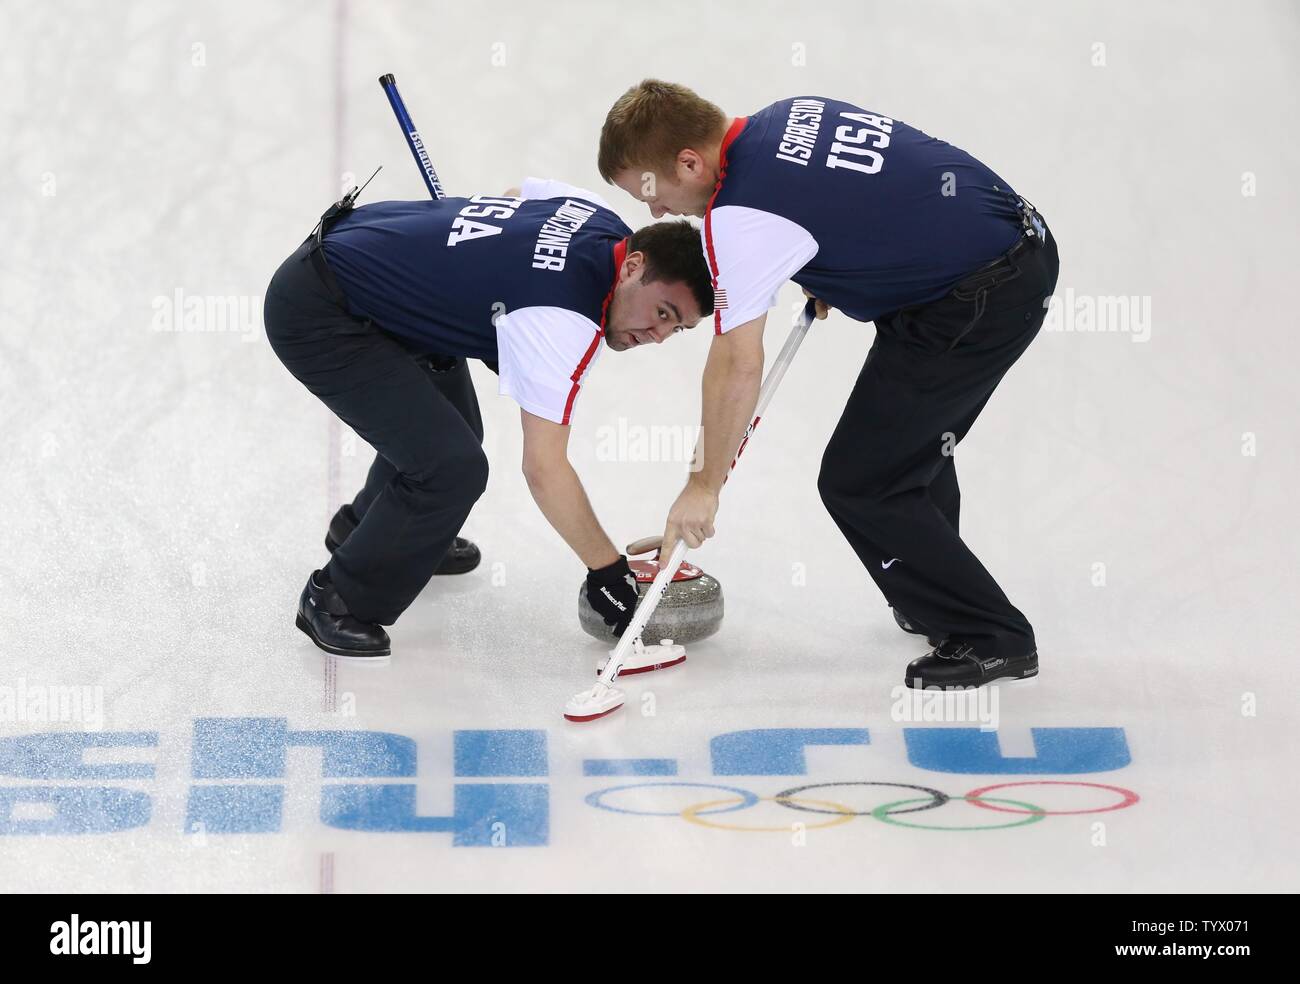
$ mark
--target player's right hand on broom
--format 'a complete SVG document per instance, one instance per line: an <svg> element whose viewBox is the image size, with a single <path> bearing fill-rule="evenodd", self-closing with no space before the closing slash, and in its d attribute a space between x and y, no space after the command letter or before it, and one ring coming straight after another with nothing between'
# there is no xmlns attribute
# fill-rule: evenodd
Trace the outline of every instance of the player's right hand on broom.
<svg viewBox="0 0 1300 984"><path fill-rule="evenodd" d="M611 629L614 637L621 637L633 617L638 599L636 579L625 556L620 555L617 561L600 569L588 569L586 581L586 597L592 608Z"/></svg>
<svg viewBox="0 0 1300 984"><path fill-rule="evenodd" d="M670 510L660 546L660 564L666 563L679 540L684 540L689 548L696 549L715 534L714 522L718 507L718 493L688 481Z"/></svg>
<svg viewBox="0 0 1300 984"><path fill-rule="evenodd" d="M815 316L817 320L824 320L832 309L828 304L821 300L815 299L813 294L809 292L806 288L803 288L803 293L806 298L814 300Z"/></svg>

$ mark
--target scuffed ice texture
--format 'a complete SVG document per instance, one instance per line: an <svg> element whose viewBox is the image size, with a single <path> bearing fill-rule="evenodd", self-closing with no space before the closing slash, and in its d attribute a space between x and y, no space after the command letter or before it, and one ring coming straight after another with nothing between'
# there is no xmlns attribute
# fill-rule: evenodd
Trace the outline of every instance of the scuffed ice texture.
<svg viewBox="0 0 1300 984"><path fill-rule="evenodd" d="M1297 267L1297 20L1289 4L1102 3L1083 6L902 4L659 3L654 31L618 5L143 3L4 2L0 94L4 196L0 259L0 688L100 687L105 731L157 732L156 748L88 752L87 761L151 763L153 778L95 780L151 795L149 825L123 834L0 837L0 887L7 891L634 888L926 890L1284 889L1298 876L1283 817L1292 813L1297 573L1294 271ZM330 667L293 627L292 610L333 510L361 484L369 453L284 371L261 336L260 297L272 272L346 184L385 164L366 200L425 194L374 78L395 71L448 189L495 194L533 173L600 188L593 161L600 120L617 93L645 74L680 79L738 113L799 92L842 95L914 123L982 157L1042 209L1062 245L1062 290L1151 297L1151 339L1046 332L1011 373L959 454L967 537L1038 630L1044 676L1036 688L1003 698L1001 742L1006 755L1032 755L1029 727L1124 727L1134 762L1122 770L1079 777L1138 790L1144 800L1126 811L1048 819L1024 830L967 835L898 830L861 817L792 845L792 833L745 834L594 810L584 796L634 779L584 776L584 759L671 759L678 781L721 782L766 796L801 783L861 780L930 784L954 796L998 777L940 774L910 765L890 691L922 647L901 633L816 498L818 459L872 339L872 328L834 316L814 329L724 497L717 537L696 559L727 587L727 622L680 668L633 683L620 716L587 728L564 727L559 714L603 647L578 629L571 591L582 570L534 509L519 473L519 413L476 366L493 477L465 532L483 547L483 566L466 577L437 579L395 629L389 668ZM484 851L452 847L448 833L351 834L320 823L321 751L291 748L280 833L228 835L185 828L194 720L225 716L285 718L294 730L367 729L414 738L420 815L450 812L455 729L545 729L550 777L550 784L549 847ZM600 427L696 424L708 326L629 356L606 353L577 404L571 455L614 542L659 529L685 464L604 460ZM730 730L869 727L871 744L810 749L804 776L713 776L710 740ZM155 331L176 295L244 298L248 331ZM729 793L689 789L616 801L669 812ZM716 819L785 829L802 816L766 803ZM4 720L0 737L85 729L85 722ZM933 812L936 824L989 821L959 802ZM799 299L788 287L770 321L777 344ZM1040 801L1059 810L1110 802L1077 792ZM648 217L631 199L605 191L634 226ZM885 800L826 790L863 809ZM1257 175L1258 196L1241 196L1243 171Z"/></svg>

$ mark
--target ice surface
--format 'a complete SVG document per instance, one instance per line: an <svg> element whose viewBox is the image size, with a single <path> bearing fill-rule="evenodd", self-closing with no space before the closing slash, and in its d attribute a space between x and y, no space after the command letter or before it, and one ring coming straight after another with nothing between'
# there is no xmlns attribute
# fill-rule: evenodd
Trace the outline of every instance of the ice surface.
<svg viewBox="0 0 1300 984"><path fill-rule="evenodd" d="M0 720L0 737L92 733L129 745L58 754L51 741L0 744L0 886L7 890L365 891L578 889L859 891L1292 889L1298 581L1295 269L1299 22L1291 4L845 3L657 3L653 18L613 4L5 3L0 108L5 189L0 247L0 418L3 422L0 698L86 686L103 700L103 719ZM1044 673L1036 686L1003 692L996 746L954 724L897 721L891 691L924 643L902 635L816 497L818 459L873 335L837 314L814 328L724 497L716 539L692 557L725 585L724 627L674 670L627 680L629 705L598 725L565 726L562 703L589 680L600 645L580 632L572 598L582 570L539 516L520 477L517 411L476 367L493 477L466 530L485 554L477 572L434 582L392 632L396 656L386 668L333 665L293 628L293 606L335 507L361 483L369 453L286 373L260 335L260 296L272 272L346 183L384 164L366 199L424 195L375 78L394 71L447 188L497 193L531 172L595 187L595 137L610 101L643 75L676 78L740 114L800 92L841 96L890 113L975 153L1043 209L1061 246L1061 293L1150 298L1150 334L1045 332L1010 374L958 455L968 540L1037 628ZM571 455L616 543L659 532L683 465L603 460L600 427L696 424L705 329L629 357L606 353L578 405ZM897 783L935 788L959 800L891 819L954 827L1026 820L959 802L973 788L1015 781L1105 783L1141 796L1124 810L1063 815L996 831L946 832L794 811L764 798L810 783ZM245 299L248 331L156 331L177 293ZM988 793L1058 811L1110 807L1125 794L1090 786L1030 785ZM926 794L888 786L838 786L794 795L863 811ZM137 825L107 833L41 833L61 816ZM797 297L787 288L772 321L777 346ZM608 193L632 225L649 218L631 199ZM336 730L406 736L349 741ZM773 830L710 829L693 820Z"/></svg>

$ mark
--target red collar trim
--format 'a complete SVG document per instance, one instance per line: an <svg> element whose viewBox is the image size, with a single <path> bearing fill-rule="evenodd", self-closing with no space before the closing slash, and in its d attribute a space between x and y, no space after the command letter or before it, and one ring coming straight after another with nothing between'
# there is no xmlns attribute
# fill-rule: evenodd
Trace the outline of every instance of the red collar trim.
<svg viewBox="0 0 1300 984"><path fill-rule="evenodd" d="M626 255L630 236L626 237L613 246L612 254L614 265L614 277L602 306L600 325L600 335L604 334L608 309L612 299Z"/></svg>
<svg viewBox="0 0 1300 984"><path fill-rule="evenodd" d="M725 135L719 149L719 183L724 175L727 162L727 153L731 144L746 126L748 117L735 117Z"/></svg>
<svg viewBox="0 0 1300 984"><path fill-rule="evenodd" d="M748 117L735 117L725 134L719 149L719 172L713 193L706 208L705 218L707 222L726 175L727 155L730 146L744 129L748 122Z"/></svg>
<svg viewBox="0 0 1300 984"><path fill-rule="evenodd" d="M727 154L730 146L747 125L747 117L738 117L733 119L724 137L719 149L719 172L714 191L707 204L703 222L706 257L712 277L711 282L717 296L719 270L714 249L712 233L711 216L716 199L722 188L722 184L726 174ZM715 307L714 320L716 333L721 334L721 309Z"/></svg>

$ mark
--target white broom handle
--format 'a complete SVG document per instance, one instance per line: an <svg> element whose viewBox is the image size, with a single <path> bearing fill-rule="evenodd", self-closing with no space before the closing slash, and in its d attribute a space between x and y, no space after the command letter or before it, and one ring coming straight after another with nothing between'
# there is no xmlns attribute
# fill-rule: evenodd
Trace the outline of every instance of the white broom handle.
<svg viewBox="0 0 1300 984"><path fill-rule="evenodd" d="M646 595L642 598L628 627L624 632L599 677L601 683L611 685L625 661L634 641L639 638L658 605L669 583L684 559L688 548L685 540L678 540L666 565L661 562L660 568ZM756 405L754 418L745 432L727 474L729 478L809 329L815 316L815 303L810 299L797 317L788 338L770 368L761 386Z"/></svg>

